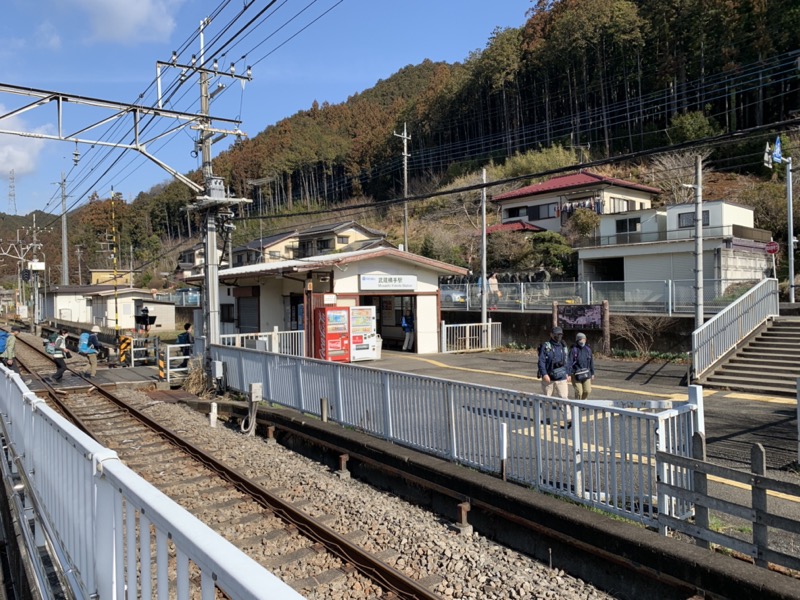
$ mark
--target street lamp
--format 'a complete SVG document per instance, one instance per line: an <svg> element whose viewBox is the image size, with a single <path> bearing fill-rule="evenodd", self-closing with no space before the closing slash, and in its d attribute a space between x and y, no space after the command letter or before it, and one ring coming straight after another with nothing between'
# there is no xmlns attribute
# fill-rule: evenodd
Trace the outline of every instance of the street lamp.
<svg viewBox="0 0 800 600"><path fill-rule="evenodd" d="M787 199L788 211L787 216L788 230L787 249L789 264L789 303L795 303L795 279L794 264L795 240L793 230L793 209L792 186L792 157L783 157L781 147L780 136L778 136L771 152L769 143L767 141L764 157L764 165L771 169L774 162L786 164L786 177Z"/></svg>

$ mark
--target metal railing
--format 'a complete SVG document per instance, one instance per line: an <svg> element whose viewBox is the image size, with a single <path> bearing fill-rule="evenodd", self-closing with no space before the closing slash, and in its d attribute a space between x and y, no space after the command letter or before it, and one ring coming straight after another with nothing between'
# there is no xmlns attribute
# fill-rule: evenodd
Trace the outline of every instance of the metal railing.
<svg viewBox="0 0 800 600"><path fill-rule="evenodd" d="M774 279L765 279L740 297L692 333L691 365L693 370L692 378L695 379L701 376L730 350L768 319L779 315L778 281Z"/></svg>
<svg viewBox="0 0 800 600"><path fill-rule="evenodd" d="M660 450L683 456L691 454L691 437L695 431L702 431L702 390L693 385L688 402L656 401L627 402L562 400L540 395L338 363L260 352L234 346L211 346L212 357L227 364L226 386L246 394L251 383L262 382L265 400L321 417L323 402L328 404L329 419L384 439L487 472L500 473L517 482L569 498L656 527L657 477L656 451ZM566 427L566 418L571 417L573 426Z"/></svg>
<svg viewBox="0 0 800 600"><path fill-rule="evenodd" d="M694 280L654 280L650 281L597 281L581 282L499 283L499 294L488 293L487 307L505 311L551 311L553 301L563 304L597 304L608 300L610 310L620 313L693 314L695 309L696 287ZM705 279L703 289L704 311L708 313L718 312L759 282L752 279ZM481 287L477 284L442 284L440 288L441 307L445 310L457 310L476 311L481 309Z"/></svg>
<svg viewBox="0 0 800 600"><path fill-rule="evenodd" d="M27 552L37 574L35 585L42 591L52 586L48 570L41 565L43 547L50 547L57 571L74 599L168 597L214 599L217 590L233 599L271 598L297 600L303 597L119 461L116 453L92 440L30 391L17 375L0 366L0 429L6 451L0 460L3 475L15 491L9 503L22 511L16 515L26 532L36 531ZM52 590L43 597L55 597Z"/></svg>
<svg viewBox="0 0 800 600"><path fill-rule="evenodd" d="M199 307L202 302L202 294L198 291L191 291L193 292L185 293L157 294L155 296L155 300L163 302L169 302L174 303L176 307Z"/></svg>
<svg viewBox="0 0 800 600"><path fill-rule="evenodd" d="M229 346L255 348L281 354L296 356L305 356L305 330L296 330L280 331L276 325L273 331L243 334L226 334L220 336L220 344Z"/></svg>
<svg viewBox="0 0 800 600"><path fill-rule="evenodd" d="M442 320L441 327L441 352L446 353L483 350L492 350L501 345L501 323L494 323L490 320L485 324L454 324L448 325Z"/></svg>
<svg viewBox="0 0 800 600"><path fill-rule="evenodd" d="M162 344L160 363L163 362L163 377L169 383L180 383L185 379L189 372L189 363L194 349L192 344Z"/></svg>
<svg viewBox="0 0 800 600"><path fill-rule="evenodd" d="M574 247L580 248L662 242L667 241L693 240L695 235L694 227L669 230L646 232L632 232L603 236L598 236L583 238L575 242ZM764 230L734 225L703 227L703 238L734 238L745 239L765 243L771 240L771 232Z"/></svg>

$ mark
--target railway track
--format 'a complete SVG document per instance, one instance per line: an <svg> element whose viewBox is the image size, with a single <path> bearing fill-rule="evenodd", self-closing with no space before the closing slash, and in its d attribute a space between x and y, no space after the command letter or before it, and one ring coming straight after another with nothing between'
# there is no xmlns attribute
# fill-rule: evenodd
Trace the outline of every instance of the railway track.
<svg viewBox="0 0 800 600"><path fill-rule="evenodd" d="M21 366L39 380L58 409L80 429L117 453L127 465L217 530L256 560L299 591L313 590L317 597L380 597L432 599L440 597L423 585L390 566L379 557L349 540L360 535L357 531L338 532L324 523L330 515L311 516L298 507L298 498L287 502L258 481L238 472L181 436L146 416L137 405L123 400L109 390L95 386L75 369L71 369L70 390L54 387L46 373L54 368L50 359L29 340L19 338L17 354ZM345 590L359 590L359 595L343 596Z"/></svg>

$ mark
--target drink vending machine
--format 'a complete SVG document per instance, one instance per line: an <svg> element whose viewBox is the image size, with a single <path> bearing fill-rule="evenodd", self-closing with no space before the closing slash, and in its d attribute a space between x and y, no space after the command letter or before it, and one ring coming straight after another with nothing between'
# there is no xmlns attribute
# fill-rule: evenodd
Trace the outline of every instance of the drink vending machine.
<svg viewBox="0 0 800 600"><path fill-rule="evenodd" d="M380 358L378 346L379 339L376 329L376 306L358 306L349 308L350 314L350 361L373 360Z"/></svg>
<svg viewBox="0 0 800 600"><path fill-rule="evenodd" d="M350 324L349 309L345 307L321 307L314 310L314 357L325 360L346 362L350 362Z"/></svg>

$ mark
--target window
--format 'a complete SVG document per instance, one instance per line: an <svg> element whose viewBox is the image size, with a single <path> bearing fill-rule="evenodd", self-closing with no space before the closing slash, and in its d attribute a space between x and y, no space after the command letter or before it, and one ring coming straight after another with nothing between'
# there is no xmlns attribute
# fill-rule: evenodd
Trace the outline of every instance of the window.
<svg viewBox="0 0 800 600"><path fill-rule="evenodd" d="M269 258L275 260L280 259L280 252L275 250L271 250L273 251L269 251Z"/></svg>
<svg viewBox="0 0 800 600"><path fill-rule="evenodd" d="M615 213L631 211L636 210L637 206L636 201L618 197L614 197L612 196L609 200L609 211L611 214Z"/></svg>
<svg viewBox="0 0 800 600"><path fill-rule="evenodd" d="M540 205L527 207L527 215L528 221L542 220L556 217L558 203L551 203Z"/></svg>
<svg viewBox="0 0 800 600"><path fill-rule="evenodd" d="M220 318L221 322L225 322L230 323L234 322L234 304L220 304Z"/></svg>
<svg viewBox="0 0 800 600"><path fill-rule="evenodd" d="M695 212L687 212L685 213L679 213L678 218L678 228L689 228L694 226L694 220ZM709 226L709 211L704 210L702 213L702 226L707 227Z"/></svg>
<svg viewBox="0 0 800 600"><path fill-rule="evenodd" d="M636 232L640 231L641 227L640 218L636 217L638 218L620 219L616 220L616 231L618 234L623 233L627 233Z"/></svg>
<svg viewBox="0 0 800 600"><path fill-rule="evenodd" d="M349 236L337 236L337 244L343 245L347 245L349 242Z"/></svg>
<svg viewBox="0 0 800 600"><path fill-rule="evenodd" d="M243 262L243 255L241 254L237 254L236 259L236 261L235 261L237 265L241 265Z"/></svg>
<svg viewBox="0 0 800 600"><path fill-rule="evenodd" d="M331 249L332 245L332 240L328 239L321 239L316 241L317 252L323 252Z"/></svg>
<svg viewBox="0 0 800 600"><path fill-rule="evenodd" d="M521 216L525 210L525 207L516 207L507 209L507 218L511 219L512 218L517 218Z"/></svg>

